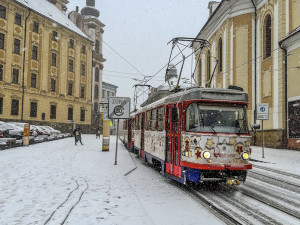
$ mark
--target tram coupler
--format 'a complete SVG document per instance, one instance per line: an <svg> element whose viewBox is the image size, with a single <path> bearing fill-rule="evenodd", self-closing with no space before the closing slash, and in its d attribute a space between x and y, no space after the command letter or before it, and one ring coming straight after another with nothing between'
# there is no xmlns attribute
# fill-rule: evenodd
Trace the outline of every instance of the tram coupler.
<svg viewBox="0 0 300 225"><path fill-rule="evenodd" d="M240 181L238 179L230 178L229 178L226 183L230 186L236 185L240 185Z"/></svg>

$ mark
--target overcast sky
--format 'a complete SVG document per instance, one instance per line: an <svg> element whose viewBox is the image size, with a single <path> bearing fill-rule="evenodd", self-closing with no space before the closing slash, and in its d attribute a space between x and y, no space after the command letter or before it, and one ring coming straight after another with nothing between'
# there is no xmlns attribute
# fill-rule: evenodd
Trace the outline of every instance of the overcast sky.
<svg viewBox="0 0 300 225"><path fill-rule="evenodd" d="M117 96L124 96L133 98L134 90L132 86L138 83L132 78L143 79L142 74L148 76L153 76L168 62L171 46L166 44L174 37L195 37L208 18L208 0L125 0L96 0L96 7L100 12L100 21L105 24L104 41L129 62L132 66L127 63L111 49L103 43L103 54L107 61L104 63L103 80L118 86ZM154 86L158 86L164 83L165 68L148 83ZM86 5L86 0L70 0L68 7L69 12L74 10L77 5L81 9ZM189 62L189 69L183 76L191 77L191 62ZM146 95L139 97L139 103L146 99Z"/></svg>

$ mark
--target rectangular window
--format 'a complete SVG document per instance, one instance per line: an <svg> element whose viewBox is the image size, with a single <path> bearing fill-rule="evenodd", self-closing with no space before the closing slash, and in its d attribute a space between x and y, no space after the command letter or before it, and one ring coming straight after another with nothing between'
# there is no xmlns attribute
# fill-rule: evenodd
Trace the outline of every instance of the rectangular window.
<svg viewBox="0 0 300 225"><path fill-rule="evenodd" d="M68 120L71 120L72 122L73 118L73 108L68 108Z"/></svg>
<svg viewBox="0 0 300 225"><path fill-rule="evenodd" d="M38 58L38 47L37 46L33 46L32 51L32 58L33 60L37 60Z"/></svg>
<svg viewBox="0 0 300 225"><path fill-rule="evenodd" d="M0 34L0 49L4 49L5 43L5 34L1 33Z"/></svg>
<svg viewBox="0 0 300 225"><path fill-rule="evenodd" d="M84 54L86 54L86 46L84 45L82 45L81 53Z"/></svg>
<svg viewBox="0 0 300 225"><path fill-rule="evenodd" d="M161 107L159 108L158 109L158 115L157 120L158 118L158 124L157 129L158 131L162 131L163 130L164 114L164 109L165 108Z"/></svg>
<svg viewBox="0 0 300 225"><path fill-rule="evenodd" d="M75 70L73 69L74 67L74 61L71 59L69 59L69 71L72 72Z"/></svg>
<svg viewBox="0 0 300 225"><path fill-rule="evenodd" d="M57 54L56 53L52 53L52 64L51 65L55 67L56 67L57 64L56 63L57 59L56 61L57 57Z"/></svg>
<svg viewBox="0 0 300 225"><path fill-rule="evenodd" d="M3 114L3 98L0 98L0 114Z"/></svg>
<svg viewBox="0 0 300 225"><path fill-rule="evenodd" d="M85 86L81 86L80 97L80 98L84 98L85 94Z"/></svg>
<svg viewBox="0 0 300 225"><path fill-rule="evenodd" d="M85 109L81 109L80 114L80 121L85 121Z"/></svg>
<svg viewBox="0 0 300 225"><path fill-rule="evenodd" d="M35 21L34 20L33 28L33 32L38 33L39 31L39 23Z"/></svg>
<svg viewBox="0 0 300 225"><path fill-rule="evenodd" d="M70 82L68 84L68 95L72 96L73 92L73 84L74 83Z"/></svg>
<svg viewBox="0 0 300 225"><path fill-rule="evenodd" d="M14 41L14 48L13 53L18 54L20 54L20 40L15 38Z"/></svg>
<svg viewBox="0 0 300 225"><path fill-rule="evenodd" d="M31 75L31 88L36 88L36 87L37 81L36 83L37 75L33 73Z"/></svg>
<svg viewBox="0 0 300 225"><path fill-rule="evenodd" d="M147 111L146 114L146 130L150 130L151 126L151 111Z"/></svg>
<svg viewBox="0 0 300 225"><path fill-rule="evenodd" d="M19 82L19 69L13 68L13 72L12 81L13 84L18 84Z"/></svg>
<svg viewBox="0 0 300 225"><path fill-rule="evenodd" d="M85 76L85 64L82 64L81 67L81 75L84 76Z"/></svg>
<svg viewBox="0 0 300 225"><path fill-rule="evenodd" d="M56 119L56 105L51 105L50 108L50 119Z"/></svg>
<svg viewBox="0 0 300 225"><path fill-rule="evenodd" d="M2 64L0 64L0 81L3 81L3 71L4 69Z"/></svg>
<svg viewBox="0 0 300 225"><path fill-rule="evenodd" d="M105 92L106 91L102 90L102 98L105 98Z"/></svg>
<svg viewBox="0 0 300 225"><path fill-rule="evenodd" d="M72 39L70 39L69 46L70 49L74 49L74 40Z"/></svg>
<svg viewBox="0 0 300 225"><path fill-rule="evenodd" d="M50 90L51 92L55 92L56 90L56 80L53 78L51 78L51 85Z"/></svg>
<svg viewBox="0 0 300 225"><path fill-rule="evenodd" d="M0 6L0 18L6 19L6 7L5 7L1 5Z"/></svg>
<svg viewBox="0 0 300 225"><path fill-rule="evenodd" d="M15 24L21 26L21 24L22 18L20 14L16 13L15 16Z"/></svg>
<svg viewBox="0 0 300 225"><path fill-rule="evenodd" d="M58 35L56 31L53 31L52 34L52 40L56 42L57 42L58 38L57 35Z"/></svg>
<svg viewBox="0 0 300 225"><path fill-rule="evenodd" d="M151 130L154 131L157 129L157 109L153 110L152 109L151 118Z"/></svg>
<svg viewBox="0 0 300 225"><path fill-rule="evenodd" d="M19 113L19 100L12 99L11 110L11 115L18 115Z"/></svg>
<svg viewBox="0 0 300 225"><path fill-rule="evenodd" d="M30 117L37 117L37 103L33 102L31 102L30 109Z"/></svg>

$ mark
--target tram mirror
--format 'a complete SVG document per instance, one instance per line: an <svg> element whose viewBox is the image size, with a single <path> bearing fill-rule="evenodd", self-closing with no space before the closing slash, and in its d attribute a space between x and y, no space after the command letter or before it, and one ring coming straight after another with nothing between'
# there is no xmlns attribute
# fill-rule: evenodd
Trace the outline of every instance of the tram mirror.
<svg viewBox="0 0 300 225"><path fill-rule="evenodd" d="M251 124L251 129L254 130L260 129L260 124Z"/></svg>
<svg viewBox="0 0 300 225"><path fill-rule="evenodd" d="M172 108L172 121L174 122L178 122L178 112L177 108Z"/></svg>

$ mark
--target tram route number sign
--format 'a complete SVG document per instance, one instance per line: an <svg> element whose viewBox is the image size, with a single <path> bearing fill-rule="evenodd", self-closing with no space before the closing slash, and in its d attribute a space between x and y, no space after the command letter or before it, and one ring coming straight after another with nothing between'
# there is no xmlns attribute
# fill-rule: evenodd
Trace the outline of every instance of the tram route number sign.
<svg viewBox="0 0 300 225"><path fill-rule="evenodd" d="M269 120L269 104L267 103L257 103L257 120Z"/></svg>
<svg viewBox="0 0 300 225"><path fill-rule="evenodd" d="M109 97L108 108L108 118L111 119L128 119L130 116L130 98L126 97Z"/></svg>

